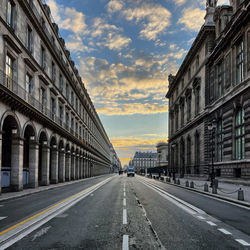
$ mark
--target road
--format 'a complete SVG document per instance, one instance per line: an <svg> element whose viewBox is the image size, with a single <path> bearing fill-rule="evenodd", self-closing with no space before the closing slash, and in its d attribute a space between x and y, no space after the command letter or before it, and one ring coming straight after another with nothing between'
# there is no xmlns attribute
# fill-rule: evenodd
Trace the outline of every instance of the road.
<svg viewBox="0 0 250 250"><path fill-rule="evenodd" d="M210 250L217 249L250 249L250 210L230 203L214 199L197 193L164 183L138 176L129 178L125 176L108 175L55 189L0 203L0 249L109 249L151 249L167 249L172 250L185 249L206 249Z"/></svg>

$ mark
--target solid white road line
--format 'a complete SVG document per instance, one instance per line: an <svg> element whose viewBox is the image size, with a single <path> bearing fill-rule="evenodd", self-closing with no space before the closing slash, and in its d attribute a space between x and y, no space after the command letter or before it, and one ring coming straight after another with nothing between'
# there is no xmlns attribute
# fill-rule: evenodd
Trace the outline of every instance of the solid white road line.
<svg viewBox="0 0 250 250"><path fill-rule="evenodd" d="M127 224L127 210L125 209L123 209L123 224Z"/></svg>
<svg viewBox="0 0 250 250"><path fill-rule="evenodd" d="M126 192L124 192L124 197L126 197Z"/></svg>
<svg viewBox="0 0 250 250"><path fill-rule="evenodd" d="M250 246L250 244L247 242L241 239L235 239L237 242L244 246Z"/></svg>
<svg viewBox="0 0 250 250"><path fill-rule="evenodd" d="M205 218L201 216L198 216L196 217L202 220L205 220Z"/></svg>
<svg viewBox="0 0 250 250"><path fill-rule="evenodd" d="M0 217L0 220L3 220L4 219L8 217Z"/></svg>
<svg viewBox="0 0 250 250"><path fill-rule="evenodd" d="M126 199L124 197L123 202L123 206L126 206Z"/></svg>
<svg viewBox="0 0 250 250"><path fill-rule="evenodd" d="M129 248L129 236L127 235L123 235L123 239L122 250L128 250Z"/></svg>
<svg viewBox="0 0 250 250"><path fill-rule="evenodd" d="M218 226L216 224L210 221L206 221L209 225L214 226Z"/></svg>
<svg viewBox="0 0 250 250"><path fill-rule="evenodd" d="M232 233L222 228L219 228L218 230L227 235L231 235Z"/></svg>

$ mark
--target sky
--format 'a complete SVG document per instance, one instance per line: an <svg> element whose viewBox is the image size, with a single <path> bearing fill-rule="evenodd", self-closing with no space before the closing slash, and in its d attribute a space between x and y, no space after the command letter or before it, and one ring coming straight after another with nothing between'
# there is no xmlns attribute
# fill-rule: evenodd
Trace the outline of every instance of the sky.
<svg viewBox="0 0 250 250"><path fill-rule="evenodd" d="M66 46L70 51L89 94L107 133L123 165L128 163L136 151L155 151L157 142L168 142L168 101L165 97L168 89L168 75L176 73L204 21L206 1L202 0L43 0L50 6L52 17L59 26L61 36L66 40ZM229 0L219 0L217 5L228 4Z"/></svg>

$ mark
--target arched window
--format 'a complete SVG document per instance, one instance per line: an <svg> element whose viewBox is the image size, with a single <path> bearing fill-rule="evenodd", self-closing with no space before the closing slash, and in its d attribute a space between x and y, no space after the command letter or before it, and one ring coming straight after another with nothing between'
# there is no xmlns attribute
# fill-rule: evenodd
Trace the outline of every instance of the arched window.
<svg viewBox="0 0 250 250"><path fill-rule="evenodd" d="M223 157L223 124L222 119L219 119L217 123L217 132L216 130L217 134L216 136L217 140L217 161L220 162L222 161Z"/></svg>
<svg viewBox="0 0 250 250"><path fill-rule="evenodd" d="M242 108L238 110L235 117L235 159L244 159L245 157L245 126L244 113L244 109Z"/></svg>

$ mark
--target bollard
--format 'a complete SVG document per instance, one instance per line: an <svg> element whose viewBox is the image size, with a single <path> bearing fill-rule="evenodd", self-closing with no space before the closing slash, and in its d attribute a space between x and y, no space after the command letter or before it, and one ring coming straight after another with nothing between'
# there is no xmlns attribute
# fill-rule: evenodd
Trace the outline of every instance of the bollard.
<svg viewBox="0 0 250 250"><path fill-rule="evenodd" d="M238 200L243 201L244 201L244 193L242 189L240 188L238 191Z"/></svg>
<svg viewBox="0 0 250 250"><path fill-rule="evenodd" d="M212 190L213 195L214 194L217 194L217 189L215 185L213 185Z"/></svg>
<svg viewBox="0 0 250 250"><path fill-rule="evenodd" d="M208 185L206 182L204 185L204 190L205 192L209 192Z"/></svg>
<svg viewBox="0 0 250 250"><path fill-rule="evenodd" d="M178 179L177 182L178 185L180 185L180 179Z"/></svg>
<svg viewBox="0 0 250 250"><path fill-rule="evenodd" d="M185 184L186 187L189 187L189 181L187 180Z"/></svg>
<svg viewBox="0 0 250 250"><path fill-rule="evenodd" d="M190 188L194 188L194 182L192 180L190 183Z"/></svg>
<svg viewBox="0 0 250 250"><path fill-rule="evenodd" d="M177 184L177 182L175 178L174 180L174 184Z"/></svg>
<svg viewBox="0 0 250 250"><path fill-rule="evenodd" d="M171 183L171 178L170 179L169 177L168 182Z"/></svg>

